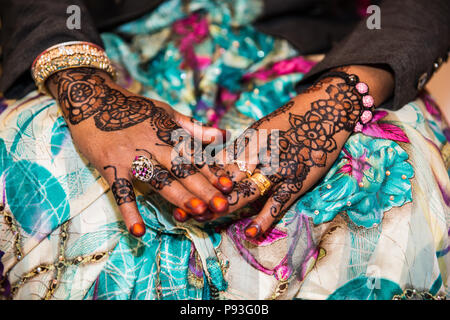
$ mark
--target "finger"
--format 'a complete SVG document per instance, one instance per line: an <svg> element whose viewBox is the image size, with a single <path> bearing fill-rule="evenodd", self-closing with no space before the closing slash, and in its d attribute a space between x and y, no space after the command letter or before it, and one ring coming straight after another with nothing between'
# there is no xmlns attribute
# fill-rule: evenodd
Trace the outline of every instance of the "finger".
<svg viewBox="0 0 450 320"><path fill-rule="evenodd" d="M202 141L202 143L207 144L213 143L216 144L222 144L230 137L230 133L225 130L204 125L200 122L192 118L182 114L176 111L174 111L173 115L176 122L183 128L191 135L196 139Z"/></svg>
<svg viewBox="0 0 450 320"><path fill-rule="evenodd" d="M283 184L278 187L268 199L264 206L257 216L253 219L245 229L245 235L250 238L256 238L263 234L272 227L275 222L282 218L284 213L295 200L297 198L295 194L292 194L289 189L287 184Z"/></svg>
<svg viewBox="0 0 450 320"><path fill-rule="evenodd" d="M182 156L189 162L201 168L205 166L205 162L203 156L203 151L201 141L208 142L212 140L210 136L219 136L221 142L224 130L202 126L194 120L177 112L169 106L161 102L161 106L177 124L184 127L176 130L169 130L169 127L164 134L168 135L170 131L170 141L169 145L174 146L177 150L177 152L182 151ZM216 188L225 193L230 191L230 182L225 178L220 177L225 175L223 174L215 178L211 173L208 177L211 185L216 186ZM164 160L157 158L165 167L172 168ZM200 174L208 174L207 168L200 171ZM153 139L150 135L148 139ZM178 177L175 172L176 179ZM175 159L179 162L180 159ZM184 168L188 168L186 165Z"/></svg>
<svg viewBox="0 0 450 320"><path fill-rule="evenodd" d="M142 237L145 233L145 225L137 207L135 194L129 173L129 171L116 166L108 165L103 168L102 174L106 179L111 187L111 191L121 213L125 224L130 233L137 237Z"/></svg>
<svg viewBox="0 0 450 320"><path fill-rule="evenodd" d="M168 168L173 176L190 192L206 203L208 203L210 210L217 213L226 212L228 209L228 203L226 198L204 175L200 173L196 166L187 159L186 153L180 152L178 147L172 148L167 146L167 151L162 151L157 155L161 158L157 160L165 167Z"/></svg>
<svg viewBox="0 0 450 320"><path fill-rule="evenodd" d="M198 170L213 186L224 194L228 194L232 190L233 182L224 169L219 164L215 164L214 155L215 151L214 146L208 145L204 150L198 141L191 137L188 137L173 148L175 148L180 151L180 154L190 163L194 164Z"/></svg>
<svg viewBox="0 0 450 320"><path fill-rule="evenodd" d="M183 211L174 212L174 215L178 215L179 219L176 217L179 221L187 220L191 215L201 215L207 210L208 206L204 201L194 195L190 192L177 180L173 178L170 183L166 185L159 189L152 187L152 188L168 201L169 201Z"/></svg>
<svg viewBox="0 0 450 320"><path fill-rule="evenodd" d="M179 116L193 121L184 120L184 127L188 136L184 136L182 140L176 147L178 150L183 151L182 153L185 158L196 166L200 173L204 175L209 180L212 185L225 194L231 192L233 185L231 178L227 174L225 170L219 166L214 164L214 155L216 154L218 145L222 144L222 137L218 136L220 134L226 135L226 131L210 127L206 127L197 122L193 119L180 114ZM218 142L209 145L203 148L200 142L209 143L210 139ZM211 135L215 136L211 139Z"/></svg>
<svg viewBox="0 0 450 320"><path fill-rule="evenodd" d="M152 154L145 149L136 149L137 152L145 152L153 165L149 176L145 175L151 170L143 171L147 168L139 170L139 167L133 167L132 173L135 178L141 181L146 181L154 191L158 193L168 201L181 209L173 213L179 221L187 219L190 214L198 215L204 213L207 208L207 204L187 190L170 172L155 159ZM135 161L139 160L139 156L136 156Z"/></svg>
<svg viewBox="0 0 450 320"><path fill-rule="evenodd" d="M223 167L217 164L208 164L200 167L197 167L199 170L212 184L214 186L224 194L228 194L232 191L234 183Z"/></svg>
<svg viewBox="0 0 450 320"><path fill-rule="evenodd" d="M246 178L248 173L252 173L260 162L259 159L266 153L265 148L267 137L265 132L264 132L249 128L243 132L240 136L219 153L216 157L216 162L225 163L224 170L233 181L240 181Z"/></svg>
<svg viewBox="0 0 450 320"><path fill-rule="evenodd" d="M261 194L259 189L253 180L246 178L241 181L235 182L232 192L229 194L227 196L229 207L227 211L220 213L214 213L210 214L206 217L203 217L203 221L209 221L217 219L225 215L235 211L245 206L254 202L260 198Z"/></svg>

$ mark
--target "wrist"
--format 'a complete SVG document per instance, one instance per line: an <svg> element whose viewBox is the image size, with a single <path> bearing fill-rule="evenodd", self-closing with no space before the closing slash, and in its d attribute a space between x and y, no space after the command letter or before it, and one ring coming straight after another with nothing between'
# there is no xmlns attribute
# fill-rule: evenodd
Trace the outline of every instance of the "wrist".
<svg viewBox="0 0 450 320"><path fill-rule="evenodd" d="M334 69L337 71L343 71L349 74L354 74L358 76L361 82L366 83L370 89L370 95L374 98L376 106L380 105L388 99L393 93L395 84L394 77L393 73L387 69L382 67L371 66L363 65L350 65Z"/></svg>
<svg viewBox="0 0 450 320"><path fill-rule="evenodd" d="M55 73L48 78L45 84L48 91L52 96L54 98L59 101L61 96L62 95L66 95L68 90L71 83L80 82L89 82L90 85L95 86L110 85L108 84L114 83L114 81L109 73L99 69L86 67L75 68L62 70ZM58 88L58 84L60 79L66 79L65 86ZM69 77L68 74L75 74L78 73L83 74L83 76L75 77Z"/></svg>

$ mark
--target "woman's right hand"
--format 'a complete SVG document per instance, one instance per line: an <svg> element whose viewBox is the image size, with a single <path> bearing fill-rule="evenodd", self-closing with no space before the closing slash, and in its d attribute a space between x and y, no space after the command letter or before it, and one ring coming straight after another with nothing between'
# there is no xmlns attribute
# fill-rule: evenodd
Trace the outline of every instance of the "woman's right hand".
<svg viewBox="0 0 450 320"><path fill-rule="evenodd" d="M190 118L177 112L165 103L136 95L119 86L104 71L88 68L77 68L57 72L47 82L47 88L59 103L69 127L74 143L80 151L108 182L128 229L134 236L142 236L145 232L145 226L137 208L132 182L131 165L136 156L143 155L156 162L154 178L149 183L152 188L177 207L174 214L177 219L183 221L191 217L204 217L207 212L216 213L226 212L228 208L227 198L222 195L232 191L233 183L222 169L205 165L195 165L192 160L199 155L198 142L222 141L225 132L215 128L203 127ZM189 138L183 148L179 148L177 142L172 140L174 130Z"/></svg>

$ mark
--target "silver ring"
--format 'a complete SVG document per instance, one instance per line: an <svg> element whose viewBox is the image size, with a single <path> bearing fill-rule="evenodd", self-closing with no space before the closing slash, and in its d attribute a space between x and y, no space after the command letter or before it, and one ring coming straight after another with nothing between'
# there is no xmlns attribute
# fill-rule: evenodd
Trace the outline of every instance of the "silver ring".
<svg viewBox="0 0 450 320"><path fill-rule="evenodd" d="M252 173L247 167L247 165L245 161L237 160L233 160L233 163L236 164L241 172L245 172L248 177L249 177L253 174Z"/></svg>
<svg viewBox="0 0 450 320"><path fill-rule="evenodd" d="M131 166L132 175L138 180L147 183L153 178L155 165L152 159L150 159L145 156L136 156Z"/></svg>

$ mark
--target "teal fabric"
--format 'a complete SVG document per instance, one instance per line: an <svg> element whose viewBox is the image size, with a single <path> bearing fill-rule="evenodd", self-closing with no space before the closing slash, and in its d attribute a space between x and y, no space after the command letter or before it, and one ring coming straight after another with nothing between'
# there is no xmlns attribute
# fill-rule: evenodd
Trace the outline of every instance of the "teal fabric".
<svg viewBox="0 0 450 320"><path fill-rule="evenodd" d="M283 298L284 289L289 284L289 297L303 299L389 299L403 292L412 283L405 275L412 275L416 285L434 295L448 291L448 230L447 177L443 176L439 151L446 142L448 129L433 110L433 103L424 97L395 112L379 111L362 133L351 135L329 172L291 207L263 242L250 242L241 234L248 217L222 230L213 224L204 229L179 227L171 216L172 206L157 194L139 195L136 201L147 228L145 235L138 240L128 233L106 184L95 169L80 156L72 142L68 128L55 101L35 93L9 106L0 117L0 195L13 220L11 226L0 222L5 231L0 238L0 267L7 266L13 271L4 285L21 288L15 298L45 298L45 293L52 292L48 299L160 299ZM166 102L179 111L210 125L233 130L234 138L253 122L275 110L297 94L294 86L314 63L304 58L286 41L259 32L250 25L262 11L262 0L191 0L184 7L181 0L168 0L148 15L121 26L114 32L102 34L108 56L114 61L119 73L118 83L131 91ZM67 265L62 273L36 274L37 266L49 265L55 268L61 260ZM19 283L17 277L30 271L40 281ZM49 291L52 279L58 279L57 291ZM398 235L389 233L399 217ZM387 247L397 250L392 258L382 249ZM384 265L372 276L376 264ZM409 226L411 233L404 232L403 223ZM65 231L69 236L69 242L61 237ZM261 297L255 287L265 294ZM249 283L255 279L261 283Z"/></svg>

